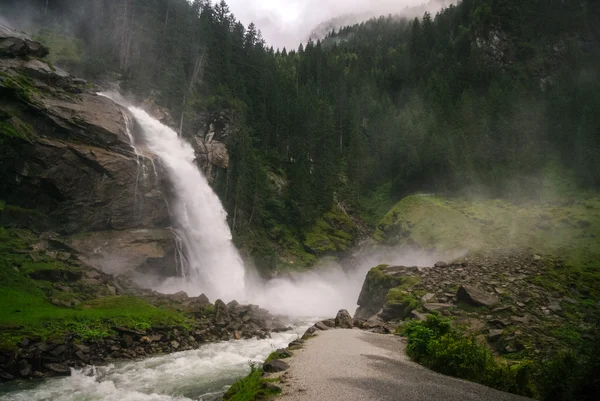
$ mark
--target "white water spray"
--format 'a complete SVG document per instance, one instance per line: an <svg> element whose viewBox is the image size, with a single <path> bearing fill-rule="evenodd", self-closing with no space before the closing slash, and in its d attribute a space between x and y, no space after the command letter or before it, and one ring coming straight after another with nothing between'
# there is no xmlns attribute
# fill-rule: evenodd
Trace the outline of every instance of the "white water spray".
<svg viewBox="0 0 600 401"><path fill-rule="evenodd" d="M174 201L171 205L171 210L186 250L189 272L188 276L167 281L161 289L165 291L184 290L191 295L205 294L212 299L222 298L226 300L239 299L244 292L244 265L232 241L231 233L226 220L226 213L220 201L195 163L195 154L191 145L170 128L164 125L141 109L136 107L129 108L141 130L142 138L148 149L158 156L167 173L174 188Z"/></svg>

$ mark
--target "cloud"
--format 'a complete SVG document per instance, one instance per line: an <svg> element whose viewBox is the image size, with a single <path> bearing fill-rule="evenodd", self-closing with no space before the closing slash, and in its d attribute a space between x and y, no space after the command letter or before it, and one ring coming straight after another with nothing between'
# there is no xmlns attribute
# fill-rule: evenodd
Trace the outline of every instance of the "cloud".
<svg viewBox="0 0 600 401"><path fill-rule="evenodd" d="M229 0L228 3L234 15L246 25L253 21L261 31L267 43L276 47L296 48L302 42L306 41L313 30L321 23L343 15L356 14L362 16L366 19L375 16L400 13L407 8L424 4L426 0Z"/></svg>

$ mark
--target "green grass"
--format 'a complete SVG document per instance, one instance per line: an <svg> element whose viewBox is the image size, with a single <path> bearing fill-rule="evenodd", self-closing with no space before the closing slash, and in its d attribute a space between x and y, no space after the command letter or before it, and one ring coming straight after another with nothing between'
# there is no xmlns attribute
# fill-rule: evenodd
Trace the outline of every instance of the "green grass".
<svg viewBox="0 0 600 401"><path fill-rule="evenodd" d="M489 253L495 250L526 249L543 256L547 266L544 273L530 279L533 283L553 291L571 293L574 288L586 299L600 300L600 196L579 193L577 197L549 197L547 201L515 203L497 199L481 199L449 198L416 195L405 198L394 206L379 223L374 237L378 242L391 245L411 245L427 250L444 252L451 257L467 251ZM564 261L563 265L555 263L558 258Z"/></svg>
<svg viewBox="0 0 600 401"><path fill-rule="evenodd" d="M269 362L273 360L284 359L289 358L289 354L285 353L277 352L279 351L274 351L269 355L265 361L265 362Z"/></svg>
<svg viewBox="0 0 600 401"><path fill-rule="evenodd" d="M235 383L226 393L223 398L226 401L245 401L264 400L278 395L281 392L265 386L267 383L280 381L277 379L271 380L262 378L263 373L262 369L257 368L253 365L251 365L251 371L249 375Z"/></svg>
<svg viewBox="0 0 600 401"><path fill-rule="evenodd" d="M171 326L189 326L190 322L182 313L153 306L138 298L122 296L109 296L93 299L101 290L100 286L89 286L69 283L73 293L67 293L56 290L51 282L34 280L29 277L31 273L48 270L78 271L78 267L41 255L36 257L37 261L33 261L31 255L22 252L29 250L32 234L25 231L10 230L0 227L0 306L0 325L3 329L0 333L0 342L5 346L18 343L23 337L44 339L60 337L69 332L75 333L85 340L105 337L114 334L113 327L120 326L138 330L146 330L154 325ZM77 299L83 301L74 308L65 308L56 306L49 301L53 299Z"/></svg>

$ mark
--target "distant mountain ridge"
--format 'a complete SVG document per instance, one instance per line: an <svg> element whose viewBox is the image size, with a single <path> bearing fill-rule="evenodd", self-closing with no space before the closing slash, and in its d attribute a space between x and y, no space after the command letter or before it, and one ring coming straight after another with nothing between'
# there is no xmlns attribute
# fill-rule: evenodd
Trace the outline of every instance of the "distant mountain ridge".
<svg viewBox="0 0 600 401"><path fill-rule="evenodd" d="M417 6L385 10L373 10L362 13L355 13L345 14L332 18L317 25L305 39L304 43L310 39L315 41L324 39L332 30L337 30L344 27L353 25L384 15L393 15L398 17L407 19L420 18L427 12L434 14L440 10L458 2L457 0L432 0L421 5Z"/></svg>

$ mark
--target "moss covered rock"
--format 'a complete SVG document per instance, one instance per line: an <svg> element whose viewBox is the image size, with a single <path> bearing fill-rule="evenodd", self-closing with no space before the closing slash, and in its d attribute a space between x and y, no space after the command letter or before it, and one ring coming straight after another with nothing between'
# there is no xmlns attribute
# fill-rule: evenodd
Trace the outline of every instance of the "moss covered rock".
<svg viewBox="0 0 600 401"><path fill-rule="evenodd" d="M404 292L419 282L418 273L418 268L412 267L380 265L370 270L366 278L359 296L358 303L359 307L356 312L355 317L365 319L377 314L385 305L397 305L405 303L406 300L413 301L404 296ZM408 302L407 306L409 310L413 302ZM398 309L398 305L393 308ZM406 313L409 313L413 308Z"/></svg>

